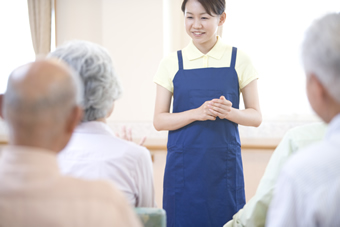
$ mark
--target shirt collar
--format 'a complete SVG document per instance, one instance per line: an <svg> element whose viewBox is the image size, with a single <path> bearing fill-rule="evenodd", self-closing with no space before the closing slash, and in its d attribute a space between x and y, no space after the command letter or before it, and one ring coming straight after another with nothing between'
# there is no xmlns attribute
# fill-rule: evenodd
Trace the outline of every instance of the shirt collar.
<svg viewBox="0 0 340 227"><path fill-rule="evenodd" d="M208 56L217 59L221 59L225 51L226 45L224 44L219 36L217 36L217 41L213 48L206 54ZM204 55L201 51L197 49L192 40L191 41L187 47L185 48L184 49L189 60L194 60L203 57Z"/></svg>
<svg viewBox="0 0 340 227"><path fill-rule="evenodd" d="M96 134L101 134L115 136L115 135L111 129L106 123L98 121L89 121L87 122L82 122L80 125L79 124L75 130L75 133Z"/></svg>

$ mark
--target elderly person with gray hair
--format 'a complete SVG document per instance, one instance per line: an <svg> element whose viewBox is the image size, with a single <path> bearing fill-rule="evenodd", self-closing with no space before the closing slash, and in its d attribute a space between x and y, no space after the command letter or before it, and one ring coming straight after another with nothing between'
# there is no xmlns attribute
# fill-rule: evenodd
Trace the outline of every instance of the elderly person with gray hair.
<svg viewBox="0 0 340 227"><path fill-rule="evenodd" d="M312 107L319 117L325 122L329 124L326 134L323 141L310 146L291 158L281 172L280 176L277 183L273 199L269 209L266 226L288 226L292 227L297 226L340 226L340 149L340 39L340 13L331 13L315 21L307 31L302 48L302 58L307 78L307 96Z"/></svg>
<svg viewBox="0 0 340 227"><path fill-rule="evenodd" d="M61 175L57 161L57 155L67 144L72 134L73 130L81 119L82 113L80 105L82 87L78 76L64 63L52 59L37 61L17 68L9 77L6 93L0 96L0 115L3 115L9 130L9 145L2 150L0 160L0 226L32 226L36 227L55 226L71 226L75 227L98 226L141 226L139 221L123 194L113 185L108 182L100 181L87 181Z"/></svg>
<svg viewBox="0 0 340 227"><path fill-rule="evenodd" d="M61 59L70 65L81 77L84 87L83 104L85 112L82 122L76 129L68 146L59 154L59 164L63 173L86 179L107 179L114 183L126 196L131 205L138 207L155 207L153 176L153 170L150 153L146 148L116 137L109 126L106 124L106 120L113 111L114 101L118 98L121 93L121 87L113 67L111 59L107 51L102 47L96 44L85 41L72 41L58 47L54 52L49 54L49 57L55 57Z"/></svg>

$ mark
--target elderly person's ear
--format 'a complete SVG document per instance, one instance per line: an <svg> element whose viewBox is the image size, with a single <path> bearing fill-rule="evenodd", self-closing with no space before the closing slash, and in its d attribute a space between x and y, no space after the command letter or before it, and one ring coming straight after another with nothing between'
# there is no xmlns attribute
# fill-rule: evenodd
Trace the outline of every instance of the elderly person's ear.
<svg viewBox="0 0 340 227"><path fill-rule="evenodd" d="M0 94L0 117L3 118L4 118L3 115L3 99L4 95L2 94Z"/></svg>

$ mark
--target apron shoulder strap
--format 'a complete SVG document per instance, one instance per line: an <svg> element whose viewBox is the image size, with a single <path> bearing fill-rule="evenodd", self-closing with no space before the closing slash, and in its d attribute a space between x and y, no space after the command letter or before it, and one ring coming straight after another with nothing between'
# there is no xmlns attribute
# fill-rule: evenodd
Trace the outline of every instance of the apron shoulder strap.
<svg viewBox="0 0 340 227"><path fill-rule="evenodd" d="M237 53L237 49L238 48L234 47L232 49L232 55L230 67L233 68L235 68L236 59Z"/></svg>
<svg viewBox="0 0 340 227"><path fill-rule="evenodd" d="M178 62L179 70L183 70L183 63L182 52L180 49L178 52L177 50Z"/></svg>

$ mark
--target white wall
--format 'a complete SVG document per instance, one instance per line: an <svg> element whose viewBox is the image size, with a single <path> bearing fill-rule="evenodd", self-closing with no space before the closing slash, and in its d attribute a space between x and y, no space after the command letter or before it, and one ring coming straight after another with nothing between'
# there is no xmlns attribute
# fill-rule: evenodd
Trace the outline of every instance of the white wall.
<svg viewBox="0 0 340 227"><path fill-rule="evenodd" d="M56 23L57 45L72 39L82 39L94 42L104 46L110 53L113 59L115 68L122 82L124 89L123 97L116 102L113 114L110 118L110 121L119 122L151 122L153 117L155 94L155 86L152 80L160 61L163 56L163 26L162 1L158 0L136 0L132 1L112 0L57 0L56 5Z"/></svg>
<svg viewBox="0 0 340 227"><path fill-rule="evenodd" d="M111 53L114 61L116 70L122 81L124 89L123 97L116 102L116 106L113 114L110 118L116 121L152 121L153 115L155 95L155 86L153 82L153 77L163 56L163 34L162 1L148 0L120 1L122 0L103 0L102 11L103 19L102 23L103 29L103 44Z"/></svg>
<svg viewBox="0 0 340 227"><path fill-rule="evenodd" d="M63 42L74 39L82 39L94 42L102 45L102 32L103 28L102 23L102 0L55 0L56 4L56 45L62 44Z"/></svg>
<svg viewBox="0 0 340 227"><path fill-rule="evenodd" d="M57 45L71 39L82 39L98 43L108 49L113 59L116 70L121 79L124 89L123 97L116 102L115 109L109 120L109 124L116 132L123 124L133 129L133 136L137 138L146 135L150 138L156 138L166 139L167 132L156 132L152 124L155 95L155 86L152 80L162 57L170 52L180 49L187 45L190 39L185 33L183 15L180 8L183 0L131 0L127 1L121 0L56 0L56 36ZM280 138L288 129L297 125L307 123L316 119L297 119L286 121L264 121L260 128L240 127L240 133L242 137L271 137Z"/></svg>

